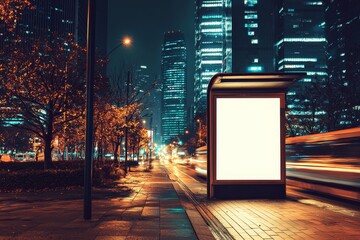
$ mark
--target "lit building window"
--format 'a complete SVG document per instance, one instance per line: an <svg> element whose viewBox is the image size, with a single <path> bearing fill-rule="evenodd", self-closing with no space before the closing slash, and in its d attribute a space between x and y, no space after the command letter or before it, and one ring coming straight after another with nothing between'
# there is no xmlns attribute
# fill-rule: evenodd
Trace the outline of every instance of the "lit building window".
<svg viewBox="0 0 360 240"><path fill-rule="evenodd" d="M248 14L244 16L244 19L258 19L258 15L256 14Z"/></svg>
<svg viewBox="0 0 360 240"><path fill-rule="evenodd" d="M222 61L220 60L203 60L202 63L205 64L222 64Z"/></svg>
<svg viewBox="0 0 360 240"><path fill-rule="evenodd" d="M213 28L209 29L201 29L201 32L206 33L210 32L221 33L222 32L222 28Z"/></svg>
<svg viewBox="0 0 360 240"><path fill-rule="evenodd" d="M202 4L201 6L205 8L214 7L221 7L224 5L221 3L218 3L214 4Z"/></svg>
<svg viewBox="0 0 360 240"><path fill-rule="evenodd" d="M245 23L244 27L245 26L247 28L258 28L258 24L256 23Z"/></svg>
<svg viewBox="0 0 360 240"><path fill-rule="evenodd" d="M250 72L259 72L263 71L263 68L260 66L250 66L246 69Z"/></svg>
<svg viewBox="0 0 360 240"><path fill-rule="evenodd" d="M215 21L213 22L203 22L199 24L202 26L211 26L218 25L222 25L222 22L220 21Z"/></svg>
<svg viewBox="0 0 360 240"><path fill-rule="evenodd" d="M291 69L296 68L305 68L305 66L303 65L298 65L294 64L292 65L285 65L284 67L288 69L291 68Z"/></svg>

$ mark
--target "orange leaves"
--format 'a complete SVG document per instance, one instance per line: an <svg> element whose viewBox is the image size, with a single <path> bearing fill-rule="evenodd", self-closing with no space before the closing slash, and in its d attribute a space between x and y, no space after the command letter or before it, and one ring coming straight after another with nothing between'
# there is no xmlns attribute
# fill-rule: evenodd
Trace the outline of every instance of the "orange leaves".
<svg viewBox="0 0 360 240"><path fill-rule="evenodd" d="M31 5L31 1L29 0L0 0L0 21L5 24L7 30L9 31L13 31L16 27L16 25L24 10L30 9L34 8Z"/></svg>

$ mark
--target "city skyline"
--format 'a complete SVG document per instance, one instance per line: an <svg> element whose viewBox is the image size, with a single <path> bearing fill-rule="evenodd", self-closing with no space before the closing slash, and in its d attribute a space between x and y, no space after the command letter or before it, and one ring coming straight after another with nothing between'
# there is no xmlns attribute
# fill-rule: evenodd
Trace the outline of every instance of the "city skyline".
<svg viewBox="0 0 360 240"><path fill-rule="evenodd" d="M176 0L151 4L143 1L119 3L111 0L99 5L97 16L98 53L102 56L108 53L106 49L116 50L109 55L108 72L109 79L113 77L110 73L113 67L117 71L141 66L145 66L150 73L149 82L155 80L161 85L160 75L161 57L161 43L159 33L163 36L164 31L175 31L179 28L188 29L184 32L187 50L186 89L187 94L186 109L188 118L187 129L193 129L197 111L205 113L206 103L207 83L214 74L220 72L305 72L309 75L303 79L293 88L288 91L288 123L298 129L291 133L296 135L354 126L359 122L358 84L356 80L359 75L359 61L356 53L359 47L356 31L359 24L359 2L349 0L340 2L332 0L315 1L285 0L280 1L250 0L239 1L223 0L207 0L187 1L184 7L187 14L181 14L180 1ZM75 1L47 2L38 1L37 9L25 11L21 21L17 25L16 33L21 33L28 39L42 35L49 37L50 32L73 33L76 41L84 46L86 5L84 0ZM138 36L133 38L133 44L129 47L120 47L104 43L115 43L116 39L114 33ZM147 12L155 14L158 18L148 16L144 10L135 5L141 3L144 8L148 5ZM128 9L127 14L121 15L117 14L121 7ZM3 41L12 33L6 33L1 36Z"/></svg>

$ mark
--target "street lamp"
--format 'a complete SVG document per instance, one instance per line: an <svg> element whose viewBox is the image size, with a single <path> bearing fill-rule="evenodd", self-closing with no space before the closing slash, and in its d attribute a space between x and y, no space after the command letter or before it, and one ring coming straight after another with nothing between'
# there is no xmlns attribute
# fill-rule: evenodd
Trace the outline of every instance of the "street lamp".
<svg viewBox="0 0 360 240"><path fill-rule="evenodd" d="M129 46L132 44L132 39L129 37L124 37L122 41L122 43L123 45L128 47Z"/></svg>
<svg viewBox="0 0 360 240"><path fill-rule="evenodd" d="M95 68L95 28L96 0L88 0L87 3L88 10L87 13L87 44L86 48L87 52L86 63L86 128L85 151L84 183L84 220L90 220L92 216L92 169L93 147L93 119L94 111L93 107L94 103L94 80L95 76L94 72ZM131 45L131 38L125 37L121 43L116 46L108 53L106 57L107 57L122 45L127 47Z"/></svg>
<svg viewBox="0 0 360 240"><path fill-rule="evenodd" d="M132 45L132 39L129 37L124 37L120 43L116 45L113 49L110 50L106 56L107 59L116 49L117 49L122 46L129 47Z"/></svg>
<svg viewBox="0 0 360 240"><path fill-rule="evenodd" d="M200 119L197 119L196 122L199 123L199 140L201 143L201 130L202 124Z"/></svg>

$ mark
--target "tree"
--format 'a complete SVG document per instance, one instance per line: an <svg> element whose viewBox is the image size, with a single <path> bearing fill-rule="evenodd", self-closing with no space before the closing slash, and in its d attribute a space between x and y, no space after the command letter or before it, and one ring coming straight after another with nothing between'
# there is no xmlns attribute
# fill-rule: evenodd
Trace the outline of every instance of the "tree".
<svg viewBox="0 0 360 240"><path fill-rule="evenodd" d="M300 123L302 130L303 134L309 134L322 132L325 130L325 126L324 122L325 118L325 114L324 110L325 106L325 95L323 92L325 86L323 81L321 81L317 78L315 78L314 81L303 86L303 90L301 92L299 96L301 102L303 102L303 111L306 115L302 117Z"/></svg>
<svg viewBox="0 0 360 240"><path fill-rule="evenodd" d="M22 118L22 123L16 126L31 132L43 140L44 144L45 168L50 168L52 165L51 155L52 147L52 142L55 134L62 130L64 125L80 117L83 113L84 109L85 79L84 75L85 71L85 50L78 45L73 41L73 37L69 35L64 37L56 36L49 39L40 39L34 40L30 47L23 44L21 40L13 42L12 47L1 53L0 59L5 59L0 64L0 90L4 103L12 109L10 117Z"/></svg>
<svg viewBox="0 0 360 240"><path fill-rule="evenodd" d="M151 82L148 86L142 86L140 82L137 82L138 79L134 79L132 76L134 75L134 71L127 70L129 71L122 71L113 75L110 80L112 86L110 94L112 98L111 104L117 107L123 107L127 111L125 115L124 135L127 147L126 151L129 151L129 147L133 146L129 146L129 142L130 129L136 125L138 121L137 119L142 113L146 107L144 101L146 97L154 87L156 83L155 81ZM127 172L127 162L125 162L125 172ZM122 139L122 136L118 136L118 140ZM127 134L128 138L125 137Z"/></svg>
<svg viewBox="0 0 360 240"><path fill-rule="evenodd" d="M196 126L196 130L198 137L198 144L197 142L198 147L206 145L207 141L207 119L206 112L198 112L194 119Z"/></svg>
<svg viewBox="0 0 360 240"><path fill-rule="evenodd" d="M22 15L24 10L31 9L35 8L31 5L31 0L0 0L0 26L3 27L9 31L13 31L16 27L17 23Z"/></svg>
<svg viewBox="0 0 360 240"><path fill-rule="evenodd" d="M150 141L148 135L148 131L144 127L144 126L140 120L140 117L141 116L137 115L132 122L128 123L129 133L129 139L130 147L132 151L133 154L137 154L138 158L139 157L140 149L144 148L147 153L148 151L148 145Z"/></svg>

